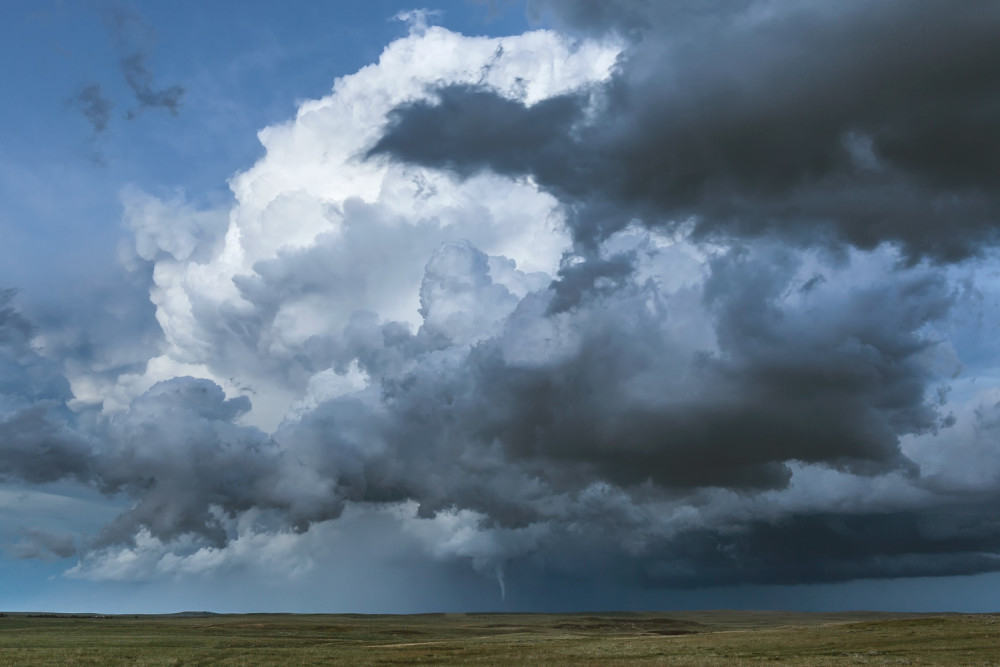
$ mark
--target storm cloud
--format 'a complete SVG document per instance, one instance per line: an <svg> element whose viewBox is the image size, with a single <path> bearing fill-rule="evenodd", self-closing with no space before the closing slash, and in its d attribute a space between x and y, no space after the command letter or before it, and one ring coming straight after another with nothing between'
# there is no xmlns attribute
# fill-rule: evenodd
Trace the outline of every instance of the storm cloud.
<svg viewBox="0 0 1000 667"><path fill-rule="evenodd" d="M230 180L233 203L214 208L128 189L120 195L132 244L121 253L132 280L148 289L149 305L124 288L104 296L130 313L99 317L78 337L66 317L29 322L10 291L0 301L0 473L28 484L72 483L119 502L117 517L90 535L27 530L11 548L20 557L79 556L71 577L142 579L244 567L256 557L301 565L336 556L338 525L360 532L360 515L431 560L466 564L503 585L505 571L647 589L802 583L972 574L999 570L995 481L1000 478L996 327L997 122L1000 12L985 2L956 13L943 4L544 3L572 35L543 30L501 39L469 38L425 24L388 46L377 63L338 80L330 96L303 103L294 119L260 131L265 156ZM181 92L156 89L140 54L129 81L140 105L176 111Z"/></svg>
<svg viewBox="0 0 1000 667"><path fill-rule="evenodd" d="M995 3L977 2L959 11L946 3L805 3L792 6L758 3L712 5L625 2L619 3L546 3L575 27L616 29L630 40L610 81L543 104L524 104L483 87L443 86L432 100L417 100L392 111L387 132L370 151L467 175L481 169L532 177L577 212L570 222L579 243L593 244L637 218L645 224L672 230L691 225L694 237L707 240L774 235L799 243L845 242L868 250L883 242L897 243L912 262L921 257L950 262L974 254L995 241L1000 204L991 185L1000 169L997 159L1000 52L995 38L1000 15Z"/></svg>

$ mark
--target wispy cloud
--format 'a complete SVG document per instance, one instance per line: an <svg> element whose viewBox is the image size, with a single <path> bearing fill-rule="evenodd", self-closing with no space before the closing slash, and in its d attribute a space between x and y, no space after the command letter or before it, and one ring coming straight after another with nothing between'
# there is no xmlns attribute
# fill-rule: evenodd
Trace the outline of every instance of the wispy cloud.
<svg viewBox="0 0 1000 667"><path fill-rule="evenodd" d="M151 51L156 39L155 31L138 13L120 4L109 4L105 10L103 16L114 44L120 56L120 69L139 106L127 111L127 118L132 119L146 109L162 108L174 115L178 113L185 91L184 87L177 84L157 88L155 78L148 64Z"/></svg>
<svg viewBox="0 0 1000 667"><path fill-rule="evenodd" d="M106 131L110 120L113 103L103 92L99 83L91 83L83 88L67 100L70 105L78 109L91 126L93 131L93 137L97 138Z"/></svg>

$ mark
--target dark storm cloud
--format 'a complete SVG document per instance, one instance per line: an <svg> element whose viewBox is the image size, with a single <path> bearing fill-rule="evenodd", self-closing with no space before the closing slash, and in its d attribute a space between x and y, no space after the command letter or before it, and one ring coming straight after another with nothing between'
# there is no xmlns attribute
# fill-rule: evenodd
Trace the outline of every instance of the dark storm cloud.
<svg viewBox="0 0 1000 667"><path fill-rule="evenodd" d="M480 87L465 85L455 85L439 89L436 105L421 101L399 107L390 113L389 120L394 129L383 136L368 155L387 153L403 160L414 161L441 169L451 169L465 176L487 169L495 169L503 173L530 172L549 155L560 167L565 166L565 135L582 114L580 102L572 95L547 99L529 107Z"/></svg>
<svg viewBox="0 0 1000 667"><path fill-rule="evenodd" d="M559 486L606 480L627 487L649 481L668 489L713 486L736 488L782 487L788 479L787 460L825 463L863 473L908 465L898 452L898 434L933 428L936 416L922 395L927 376L917 356L930 344L916 333L925 322L937 319L948 309L949 294L940 280L926 275L852 294L820 316L811 311L820 301L789 307L779 301L791 275L790 259L778 252L745 259L738 254L718 259L702 296L716 321L718 352L687 351L670 338L671 299L648 287L635 284L594 297L565 315L562 324L578 337L569 353L540 364L511 363L509 350L539 305L523 301L500 338L480 344L470 352L463 373L412 375L390 397L408 432L444 422L467 432L466 441L501 444L510 460L523 462ZM448 388L439 379L457 377L463 384ZM443 398L430 404L427 396Z"/></svg>
<svg viewBox="0 0 1000 667"><path fill-rule="evenodd" d="M994 555L1000 552L1000 516L990 506L927 508L923 511L860 514L826 513L789 516L774 522L754 521L728 531L696 530L681 534L651 550L650 558L634 563L639 576L649 585L679 587L746 583L791 584L847 581L864 578L929 577L947 575L969 575L1000 570L1000 560Z"/></svg>
<svg viewBox="0 0 1000 667"><path fill-rule="evenodd" d="M134 401L129 411L112 419L105 437L111 447L102 454L101 463L95 482L105 494L125 493L139 501L104 531L99 543L128 541L140 526L147 528L151 534L165 540L184 533L201 535L216 545L224 544L227 537L211 507L216 506L226 514L264 502L257 482L265 477L273 456L265 436L256 429L237 426L232 422L251 408L248 398L226 399L224 392L212 382L190 378L175 378L156 385Z"/></svg>
<svg viewBox="0 0 1000 667"><path fill-rule="evenodd" d="M854 580L973 575L1000 570L997 530L1000 520L993 502L972 505L948 504L925 506L903 511L822 511L805 514L792 512L775 519L753 519L731 522L717 520L697 527L655 536L647 529L638 541L635 514L615 512L614 504L601 510L602 517L588 517L588 531L580 531L574 523L557 526L532 557L522 560L539 571L533 576L540 580L566 579L584 584L600 571L605 582L614 582L643 589L693 589L753 584L790 585L845 582Z"/></svg>
<svg viewBox="0 0 1000 667"><path fill-rule="evenodd" d="M558 279L551 284L554 294L550 307L551 314L561 312L579 304L580 300L586 295L601 291L610 292L626 283L633 272L635 258L634 254L626 253L606 258L591 258L587 261L565 262L558 272Z"/></svg>
<svg viewBox="0 0 1000 667"><path fill-rule="evenodd" d="M89 546L129 543L141 528L165 542L191 535L201 543L220 547L233 537L226 521L251 508L265 513L271 522L299 530L340 515L346 503L417 501L421 517L455 509L480 512L484 528L545 530L558 537L573 526L602 526L594 550L610 553L649 529L640 509L647 502L673 502L711 488L746 494L788 487L793 462L815 464L859 475L916 474L915 466L899 450L899 435L934 430L941 418L923 393L932 378L922 358L934 345L921 328L944 317L954 297L938 273L924 269L896 270L875 286L846 289L802 273L799 255L765 243L718 254L702 282L672 291L636 278L633 265L650 260L646 251L611 254L604 262L567 264L561 280L520 300L492 278L490 258L466 242L442 246L429 260L421 290L422 325L417 331L359 310L344 330L303 346L299 364L347 368L353 361L373 382L364 392L326 400L268 435L238 422L251 406L245 397L229 398L211 381L179 377L156 385L116 416L90 427L96 435L84 443L69 418L61 422L40 402L4 422L3 468L10 477L38 482L74 477L110 495L123 494L134 503ZM724 532L706 517L703 529L684 532L668 553L691 571L691 585L716 577L712 559L702 562L702 544L750 531L736 546L767 561L777 540L751 521ZM654 544L619 564L622 572L658 573L666 546ZM242 293L265 302L281 272L265 272ZM692 317L704 317L715 333L715 342L683 338ZM883 564L853 565L852 576L884 576ZM792 572L788 578L821 578L823 565L819 571ZM24 339L27 323L14 317L11 329ZM496 332L475 339L470 332L484 331L499 316ZM745 580L766 580L763 570L745 572ZM569 283L582 285L568 301L563 291ZM497 543L496 559L516 549ZM611 489L603 499L591 499L599 488Z"/></svg>
<svg viewBox="0 0 1000 667"><path fill-rule="evenodd" d="M68 478L75 478L80 481L89 482L93 473L91 444L75 431L68 422L65 409L50 401L40 401L3 415L0 419L0 478L8 480L20 480L31 483L52 482Z"/></svg>
<svg viewBox="0 0 1000 667"><path fill-rule="evenodd" d="M219 506L225 513L267 502L268 494L253 500L252 480L267 477L260 469L269 463L266 437L256 430L231 423L250 408L247 398L227 399L221 389L209 381L180 378L157 385L134 402L128 412L109 421L87 411L74 412L65 407L73 395L60 365L41 355L31 346L37 329L13 306L14 291L0 292L0 478L38 484L72 479L111 495L124 493L138 501L101 538L109 541L130 539L139 525L148 527L152 533L165 538L189 532L224 541L210 507ZM84 351L53 346L69 360L91 357L101 363L109 360L97 351ZM57 329L51 336L59 342Z"/></svg>
<svg viewBox="0 0 1000 667"><path fill-rule="evenodd" d="M343 333L306 349L344 368L354 359L375 384L363 395L330 400L270 436L235 423L250 407L247 398L228 399L215 383L183 377L159 384L98 430L97 445L85 442L51 404L37 401L4 421L3 466L8 475L33 482L76 477L110 494L125 493L137 501L102 537L102 542L128 540L141 525L162 540L193 533L219 545L227 539L219 517L255 507L274 512L298 528L339 514L344 502L417 500L424 515L451 508L476 510L498 525L519 526L551 519L548 497L573 498L594 484L611 483L636 493L673 494L706 486L748 490L785 487L789 460L817 463L865 475L913 467L899 452L898 435L934 428L937 416L922 394L929 377L919 357L931 344L917 331L946 312L951 295L931 272L903 272L879 287L853 290L834 300L820 283L790 304L784 296L797 284L795 255L768 247L735 251L717 258L702 288L669 294L620 270L629 263L612 256L606 282L568 272L563 281L586 284L568 307L552 308L564 298L555 285L519 302L491 278L488 258L469 244L449 244L429 262L421 294L424 325L413 334L406 326L358 313ZM718 349L703 351L677 340L671 321L701 307L717 331ZM453 344L513 307L498 333L470 347ZM11 311L9 328L27 350L28 324Z"/></svg>
<svg viewBox="0 0 1000 667"><path fill-rule="evenodd" d="M444 87L436 103L416 102L395 110L384 136L370 152L467 174L484 168L511 175L529 174L578 212L569 218L578 241L592 244L637 217L651 225L693 224L693 237L714 239L775 234L800 242L845 241L863 249L894 241L911 257L951 261L966 257L996 241L1000 202L993 186L1000 169L1000 44L1000 6L976 1L958 11L948 3L845 3L712 5L699 7L682 3L554 4L577 25L591 25L607 12L629 18L631 43L606 86L527 107L484 88ZM609 221L607 209L618 209Z"/></svg>
<svg viewBox="0 0 1000 667"><path fill-rule="evenodd" d="M87 481L91 475L90 443L71 426L72 417L64 402L71 397L68 384L56 364L38 354L30 345L35 327L13 306L14 290L0 290L0 478L20 480L32 483L50 482L69 477Z"/></svg>
<svg viewBox="0 0 1000 667"><path fill-rule="evenodd" d="M875 286L846 289L802 273L798 254L764 244L718 254L703 281L671 292L620 268L649 260L643 252L616 254L598 276L574 274L569 264L562 280L585 287L560 309L559 281L519 301L491 277L491 259L466 242L444 245L428 263L421 292L422 326L416 331L359 310L342 333L305 347L303 354L343 368L355 361L373 382L364 392L327 400L269 435L238 423L251 406L246 397L229 398L211 381L179 377L156 385L107 421L72 414L58 404L70 394L57 373L0 420L0 465L6 478L38 483L70 478L133 503L85 549L131 542L142 529L164 542L193 536L196 545L222 546L232 539L230 519L253 508L274 525L299 529L339 516L346 503L417 501L421 517L461 508L481 513L484 529L534 529L551 536L536 548L557 573L566 569L561 548L587 525L594 571L656 584L694 586L725 581L812 581L984 571L990 563L974 550L991 546L983 533L921 545L913 541L921 532L887 533L863 510L831 524L807 517L774 522L701 519L700 526L619 554L622 545L651 530L641 508L648 502L674 502L713 487L745 494L787 487L791 462L813 463L860 475L916 471L899 450L899 435L932 430L940 418L923 394L931 376L920 357L934 346L920 331L946 314L953 297L937 271L899 269ZM22 376L44 377L35 367L53 372L29 347L33 327L9 305L2 309L1 348ZM791 537L803 532L833 542L835 525L845 525L858 553L832 551L823 559ZM684 342L680 331L699 309L710 323L717 341ZM38 557L57 552L38 539L22 540L19 554ZM500 312L501 327L471 345L459 344ZM525 548L499 542L481 557L503 560ZM872 532L881 535L866 551L860 546ZM802 561L800 568L782 568L783 558ZM743 569L725 569L738 554ZM261 284L247 296L266 297Z"/></svg>
<svg viewBox="0 0 1000 667"><path fill-rule="evenodd" d="M274 436L284 454L331 484L331 499L382 502L417 499L425 516L448 508L474 509L501 525L520 526L548 519L549 497L573 497L595 484L610 483L639 494L643 488L667 495L709 486L745 491L786 487L792 461L820 464L866 476L896 470L912 475L916 468L899 451L899 436L936 429L941 419L923 393L932 377L921 357L934 346L919 330L946 315L953 296L934 272L903 272L882 284L836 294L813 276L811 290L794 289L798 262L792 253L772 248L742 249L718 257L703 288L668 294L626 276L580 295L570 307L552 308L561 298L556 284L521 301L498 333L467 348L451 344L477 315L470 303L489 309L511 296L489 278L487 259L472 246L454 244L430 261L422 292L423 326L414 334L401 323L381 322L375 314L358 312L342 334L324 341L315 352L342 369L355 360L375 384L365 395L333 399L279 429ZM691 306L704 308L717 333L718 350L699 349L676 339L673 320L688 317Z"/></svg>

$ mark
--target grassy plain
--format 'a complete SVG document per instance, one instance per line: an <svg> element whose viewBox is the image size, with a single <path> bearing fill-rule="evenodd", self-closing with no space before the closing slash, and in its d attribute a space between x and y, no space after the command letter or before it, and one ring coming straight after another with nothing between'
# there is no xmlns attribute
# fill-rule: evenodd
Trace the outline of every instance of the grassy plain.
<svg viewBox="0 0 1000 667"><path fill-rule="evenodd" d="M433 614L404 616L382 615L204 615L83 617L6 614L0 617L0 666L48 665L522 665L1000 665L1000 615L935 615L860 613L809 614L777 612L710 611L706 612L567 614Z"/></svg>

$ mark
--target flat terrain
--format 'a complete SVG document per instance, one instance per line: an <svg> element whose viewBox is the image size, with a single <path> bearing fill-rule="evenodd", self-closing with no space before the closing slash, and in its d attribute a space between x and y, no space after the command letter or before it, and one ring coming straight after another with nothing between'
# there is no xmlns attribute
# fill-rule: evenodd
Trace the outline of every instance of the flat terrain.
<svg viewBox="0 0 1000 667"><path fill-rule="evenodd" d="M0 616L0 665L461 665L770 665L1000 665L1000 615L843 613L815 614L776 612L711 611L662 613L352 615L199 615L94 617L11 614Z"/></svg>

